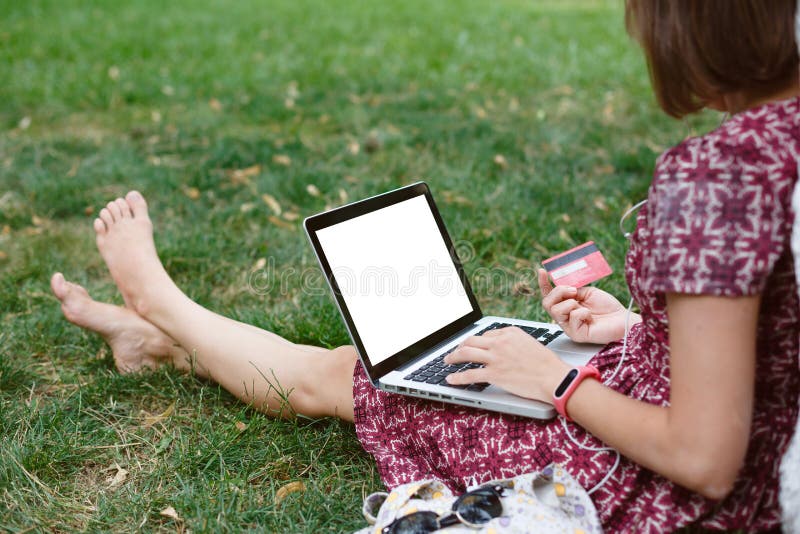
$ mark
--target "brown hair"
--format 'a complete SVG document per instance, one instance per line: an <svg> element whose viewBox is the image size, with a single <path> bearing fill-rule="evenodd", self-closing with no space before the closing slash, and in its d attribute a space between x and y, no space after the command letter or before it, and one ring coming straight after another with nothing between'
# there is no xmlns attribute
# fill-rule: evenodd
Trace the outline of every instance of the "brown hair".
<svg viewBox="0 0 800 534"><path fill-rule="evenodd" d="M679 117L700 110L710 101L725 93L742 92L749 97L760 97L787 87L798 74L798 55L794 31L796 0L626 0L625 22L629 34L640 43L644 50L653 87L660 107L669 115Z"/></svg>

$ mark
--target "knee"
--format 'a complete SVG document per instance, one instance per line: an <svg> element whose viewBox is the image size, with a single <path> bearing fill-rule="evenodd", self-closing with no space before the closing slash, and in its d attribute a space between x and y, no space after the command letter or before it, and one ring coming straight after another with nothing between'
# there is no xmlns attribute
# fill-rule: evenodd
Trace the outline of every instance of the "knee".
<svg viewBox="0 0 800 534"><path fill-rule="evenodd" d="M359 358L353 346L342 346L315 357L313 364L308 366L306 379L298 381L298 386L291 394L291 404L296 412L310 417L335 416L346 418L348 413L352 411L352 391L354 366Z"/></svg>

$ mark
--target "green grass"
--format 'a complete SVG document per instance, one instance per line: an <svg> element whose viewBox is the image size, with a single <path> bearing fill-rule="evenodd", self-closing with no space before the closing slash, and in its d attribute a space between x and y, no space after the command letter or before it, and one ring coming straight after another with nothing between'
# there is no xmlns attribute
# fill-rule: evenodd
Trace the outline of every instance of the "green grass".
<svg viewBox="0 0 800 534"><path fill-rule="evenodd" d="M622 267L626 245L616 226L622 210L645 196L657 152L685 137L688 127L702 131L719 119L711 114L684 124L664 118L654 105L640 53L624 34L620 1L283 1L270 2L209 0L162 2L0 0L0 369L0 530L257 530L275 532L337 532L364 526L359 513L362 496L381 487L374 466L359 446L351 426L335 421L274 421L242 405L220 388L167 369L133 378L117 375L101 340L66 323L48 289L49 275L57 269L86 286L96 299L121 302L93 244L90 219L106 201L136 187L150 199L160 255L179 286L204 306L302 342L333 346L349 342L345 330L318 277L299 220L324 208L423 179L429 181L453 236L470 256L465 263L485 312L545 319L536 295L525 296L523 273L543 258L592 238L601 246L616 272L598 285L626 299ZM277 281L274 273L292 268L310 278L292 276L284 290L256 291L249 282ZM294 480L306 487L276 505L276 490ZM479 280L485 269L506 273L499 286ZM282 207L279 216L261 198L271 194ZM258 171L238 180L231 171L256 166ZM262 257L275 269L252 276ZM120 467L128 472L122 484L110 483ZM172 505L180 520L159 515ZM174 412L161 420L152 418L174 404Z"/></svg>

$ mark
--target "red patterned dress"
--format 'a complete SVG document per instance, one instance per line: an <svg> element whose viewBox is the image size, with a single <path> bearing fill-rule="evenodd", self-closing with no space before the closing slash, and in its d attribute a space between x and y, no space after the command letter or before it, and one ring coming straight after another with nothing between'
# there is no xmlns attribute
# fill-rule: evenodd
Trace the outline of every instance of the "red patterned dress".
<svg viewBox="0 0 800 534"><path fill-rule="evenodd" d="M607 532L663 532L694 523L713 529L742 528L752 532L779 526L778 473L780 459L788 444L797 419L800 376L797 363L800 322L793 262L789 245L792 216L790 204L800 149L800 102L797 98L753 108L733 117L716 130L702 137L688 139L659 157L648 202L640 212L626 262L626 278L644 319L628 333L628 352L619 373L607 385L628 396L656 405L668 405L670 396L669 345L665 296L668 292L725 296L762 295L758 329L755 398L751 435L745 463L732 494L717 503L685 489L623 457L612 477L592 495ZM459 492L469 483L514 475L542 468L552 462L560 463L587 489L599 483L614 464L615 452L588 452L567 439L561 418L544 422L390 394L373 389L359 364L354 375L355 422L357 434L365 450L375 457L383 482L390 488L416 479L437 478ZM592 362L606 379L612 375L620 358L621 342L610 343ZM587 446L601 446L600 441L570 422L571 435Z"/></svg>

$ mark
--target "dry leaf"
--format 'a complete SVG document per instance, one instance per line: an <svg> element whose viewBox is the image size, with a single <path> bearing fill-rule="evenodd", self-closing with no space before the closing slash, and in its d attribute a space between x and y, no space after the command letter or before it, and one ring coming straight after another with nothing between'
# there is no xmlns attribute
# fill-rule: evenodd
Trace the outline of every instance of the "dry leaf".
<svg viewBox="0 0 800 534"><path fill-rule="evenodd" d="M235 424L236 429L241 432L242 432L248 428L248 425L243 422L239 421L238 420Z"/></svg>
<svg viewBox="0 0 800 534"><path fill-rule="evenodd" d="M297 99L300 95L298 87L298 82L295 80L291 80L288 85L286 94L288 98Z"/></svg>
<svg viewBox="0 0 800 534"><path fill-rule="evenodd" d="M275 215L281 215L282 209L280 205L276 199L271 195L267 194L263 194L261 198L266 205L272 210Z"/></svg>
<svg viewBox="0 0 800 534"><path fill-rule="evenodd" d="M284 166L288 166L287 167L291 165L291 158L288 156L283 154L273 155L272 161L276 164Z"/></svg>
<svg viewBox="0 0 800 534"><path fill-rule="evenodd" d="M216 98L211 98L208 103L210 108L214 111L218 112L222 110L222 105L220 101Z"/></svg>
<svg viewBox="0 0 800 534"><path fill-rule="evenodd" d="M167 418L174 412L176 401L173 401L162 413L155 415L147 415L144 419L144 426L149 427Z"/></svg>
<svg viewBox="0 0 800 534"><path fill-rule="evenodd" d="M286 484L277 490L274 499L274 504L279 505L286 497L292 493L299 492L304 492L306 488L302 481L294 481Z"/></svg>
<svg viewBox="0 0 800 534"><path fill-rule="evenodd" d="M603 117L604 123L610 123L614 121L614 108L613 103L607 102L603 109Z"/></svg>
<svg viewBox="0 0 800 534"><path fill-rule="evenodd" d="M446 190L441 192L443 199L445 203L452 203L462 205L472 205L471 201L462 195L460 195L452 191Z"/></svg>
<svg viewBox="0 0 800 534"><path fill-rule="evenodd" d="M506 169L508 168L508 164L506 159L503 155L499 154L498 154L494 156L493 161L496 165L502 169Z"/></svg>
<svg viewBox="0 0 800 534"><path fill-rule="evenodd" d="M368 153L373 153L381 149L382 143L379 137L376 133L372 133L364 140L364 150Z"/></svg>
<svg viewBox="0 0 800 534"><path fill-rule="evenodd" d="M110 469L116 469L116 472L113 477L109 477L106 481L110 490L118 487L124 483L127 478L128 471L120 467L115 463Z"/></svg>
<svg viewBox="0 0 800 534"><path fill-rule="evenodd" d="M288 221L296 221L301 216L296 212L286 212L283 214L283 218Z"/></svg>
<svg viewBox="0 0 800 534"><path fill-rule="evenodd" d="M84 209L84 213L86 216L90 216L94 214L95 210L96 209L92 206L86 206Z"/></svg>
<svg viewBox="0 0 800 534"><path fill-rule="evenodd" d="M66 174L66 177L72 178L72 177L76 176L77 173L80 166L81 161L80 159L76 159Z"/></svg>
<svg viewBox="0 0 800 534"><path fill-rule="evenodd" d="M269 222L279 227L288 229L292 229L293 225L271 214L268 218Z"/></svg>
<svg viewBox="0 0 800 534"><path fill-rule="evenodd" d="M4 225L2 229L2 235L10 235L11 231L11 229L10 225Z"/></svg>
<svg viewBox="0 0 800 534"><path fill-rule="evenodd" d="M0 251L0 261L5 260L9 257L8 256L7 253L1 250Z"/></svg>
<svg viewBox="0 0 800 534"><path fill-rule="evenodd" d="M256 164L242 169L232 169L224 171L234 184L248 184L250 178L259 174L262 168L260 164Z"/></svg>
<svg viewBox="0 0 800 534"><path fill-rule="evenodd" d="M181 521L181 519L176 511L173 506L168 506L168 507L160 511L160 515L166 517L170 518L176 521Z"/></svg>
<svg viewBox="0 0 800 534"><path fill-rule="evenodd" d="M347 149L350 154L355 155L359 154L360 150L360 145L357 141L352 141L347 145Z"/></svg>
<svg viewBox="0 0 800 534"><path fill-rule="evenodd" d="M513 295L532 295L534 292L532 288L528 282L524 281L519 281L514 284L513 289Z"/></svg>
<svg viewBox="0 0 800 534"><path fill-rule="evenodd" d="M184 189L184 194L189 198L193 200L197 200L200 196L200 190L194 187L188 187Z"/></svg>
<svg viewBox="0 0 800 534"><path fill-rule="evenodd" d="M308 194L314 197L319 197L321 194L319 189L313 184L308 184L306 187L306 192L307 190Z"/></svg>
<svg viewBox="0 0 800 534"><path fill-rule="evenodd" d="M615 170L614 166L609 164L605 164L607 165L602 165L594 168L592 172L596 175L607 175L612 174Z"/></svg>
<svg viewBox="0 0 800 534"><path fill-rule="evenodd" d="M605 200L601 197L596 197L593 201L594 206L598 209L602 211L608 211L608 207L605 202Z"/></svg>

